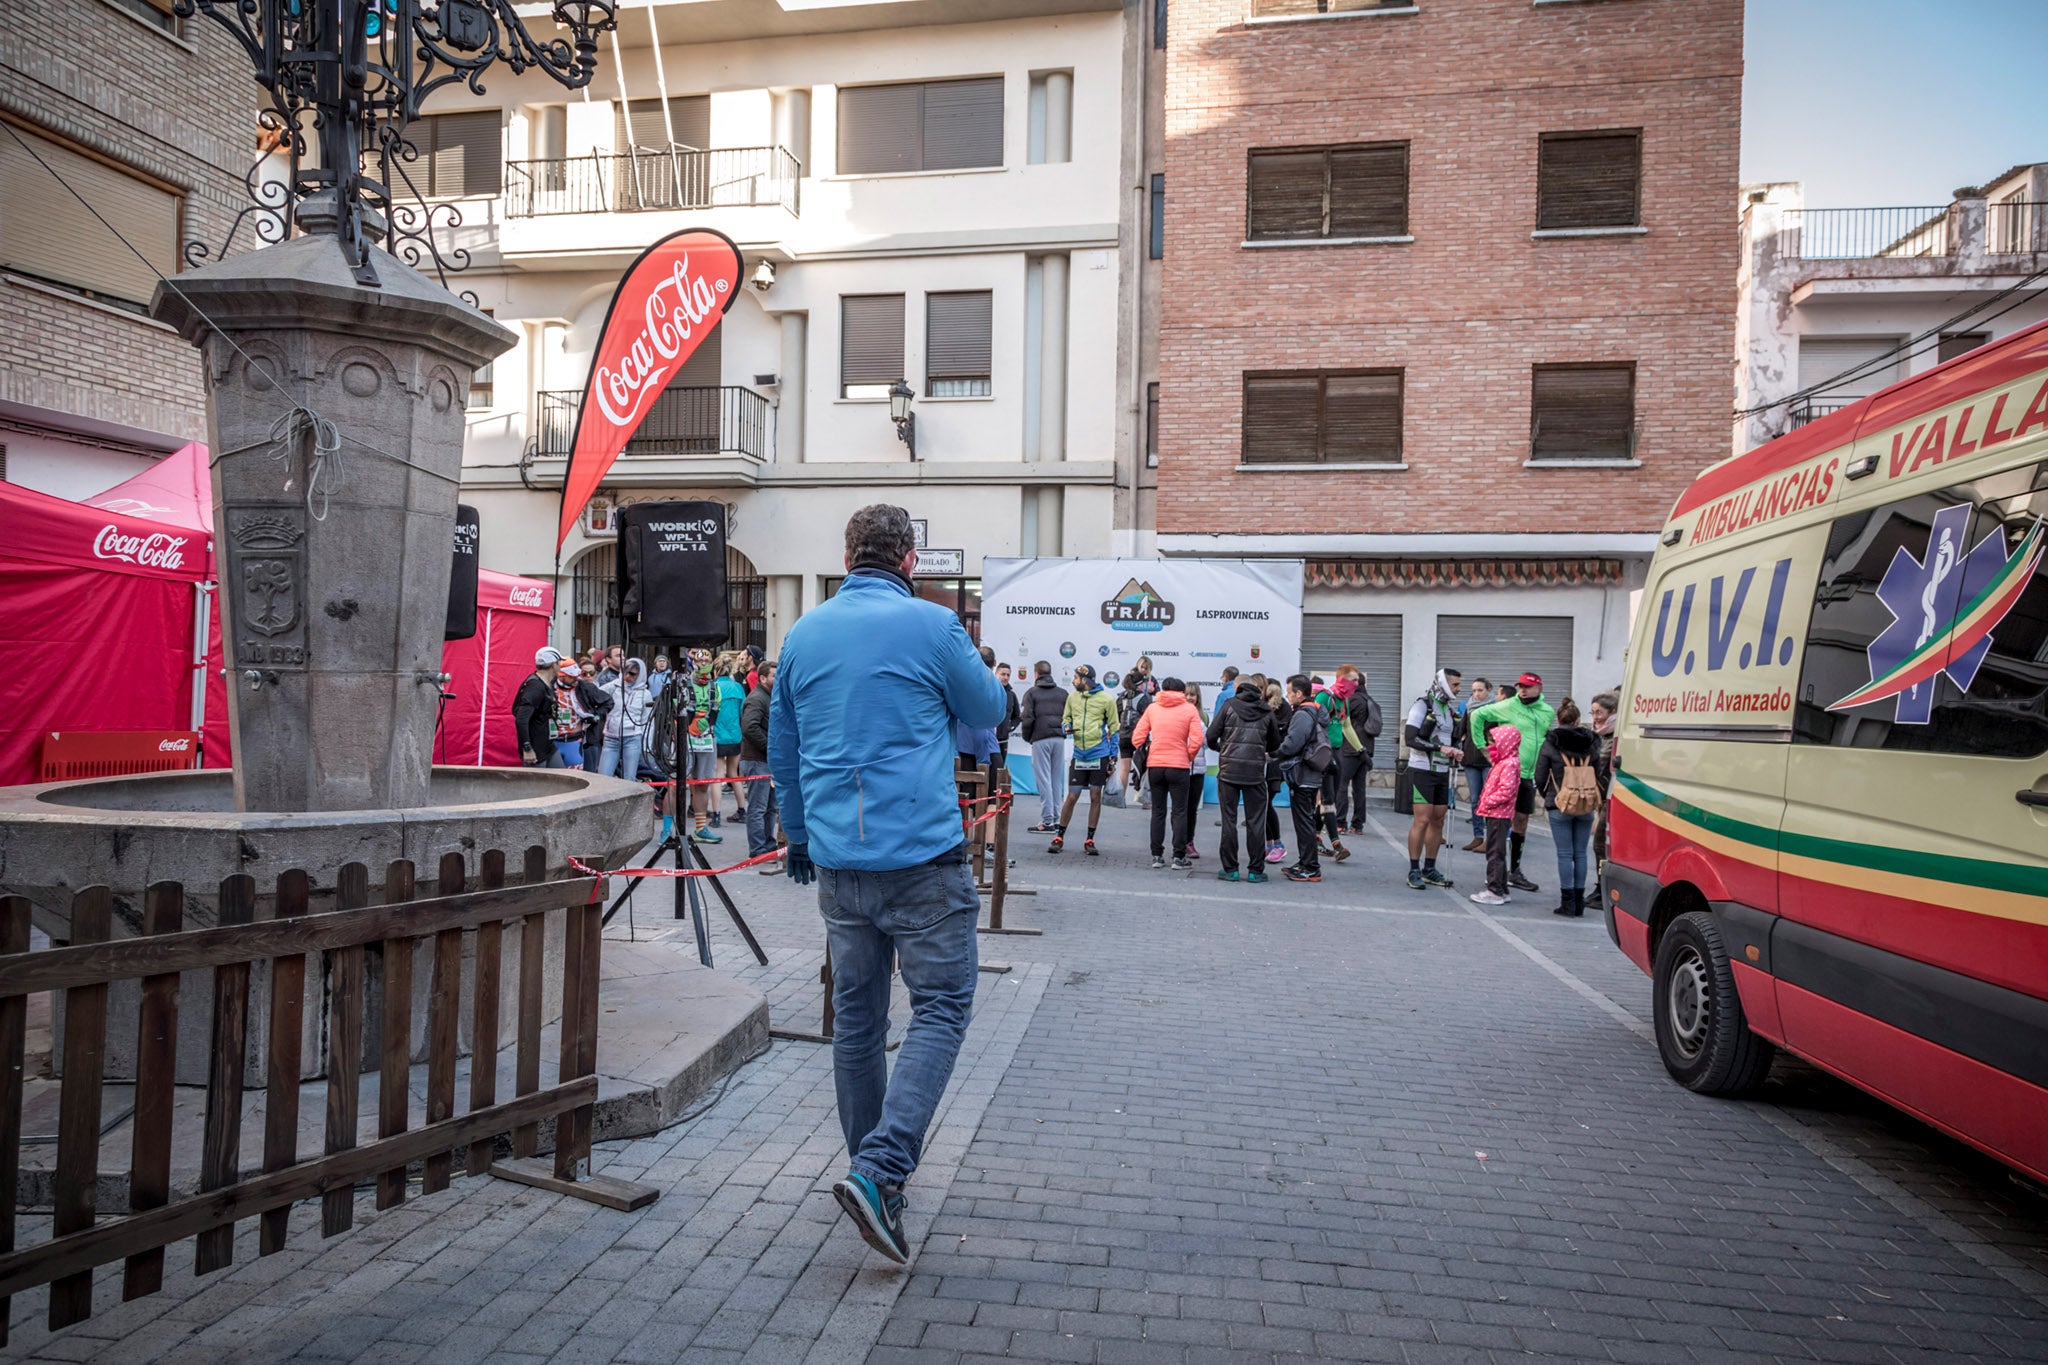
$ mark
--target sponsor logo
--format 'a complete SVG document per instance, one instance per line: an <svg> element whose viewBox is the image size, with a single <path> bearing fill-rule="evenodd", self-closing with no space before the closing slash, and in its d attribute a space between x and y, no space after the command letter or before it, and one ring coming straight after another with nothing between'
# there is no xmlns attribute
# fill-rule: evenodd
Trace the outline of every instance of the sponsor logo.
<svg viewBox="0 0 2048 1365"><path fill-rule="evenodd" d="M1059 652L1062 658L1072 659L1076 653L1076 646L1070 641L1064 641L1059 647Z"/></svg>
<svg viewBox="0 0 2048 1365"><path fill-rule="evenodd" d="M1101 681L1106 689L1115 689L1120 681L1120 675L1114 671L1108 671L1103 674Z"/></svg>
<svg viewBox="0 0 2048 1365"><path fill-rule="evenodd" d="M1111 652L1111 648L1106 645L1102 645L1097 647L1099 656L1106 658L1110 656Z"/></svg>
<svg viewBox="0 0 2048 1365"><path fill-rule="evenodd" d="M1174 604L1163 599L1149 583L1130 578L1114 599L1103 602L1100 607L1101 620L1113 629L1127 631L1160 631L1175 620Z"/></svg>
<svg viewBox="0 0 2048 1365"><path fill-rule="evenodd" d="M130 563L138 566L174 570L184 568L183 547L189 538L159 533L143 536L123 535L117 525L107 524L96 536L92 544L92 551L96 557Z"/></svg>
<svg viewBox="0 0 2048 1365"><path fill-rule="evenodd" d="M1249 647L1249 657L1254 660L1261 658L1261 649L1259 645L1254 644Z"/></svg>
<svg viewBox="0 0 2048 1365"><path fill-rule="evenodd" d="M543 606L543 591L538 585L529 587L516 587L508 590L508 604L515 606L538 607Z"/></svg>
<svg viewBox="0 0 2048 1365"><path fill-rule="evenodd" d="M1229 654L1219 651L1190 651L1190 657L1209 658L1227 658Z"/></svg>
<svg viewBox="0 0 2048 1365"><path fill-rule="evenodd" d="M1014 604L1007 607L1008 613L1014 615L1037 616L1073 616L1077 613L1072 606L1044 605L1020 605Z"/></svg>
<svg viewBox="0 0 2048 1365"><path fill-rule="evenodd" d="M2043 556L2043 525L2037 521L2008 556L2003 531L1993 530L1965 551L1973 507L1965 503L1943 509L1933 516L1923 559L1899 546L1875 593L1895 619L1867 647L1871 680L1827 708L1833 712L1895 698L1895 724L1924 725L1931 722L1936 677L1945 672L1960 690L1967 694L1992 644L1992 632L2024 595Z"/></svg>
<svg viewBox="0 0 2048 1365"><path fill-rule="evenodd" d="M684 252L668 277L658 280L649 291L643 311L643 329L613 364L598 365L590 389L603 416L617 428L639 422L646 405L663 390L667 378L688 355L696 330L707 323L714 328L722 315L717 295L729 291L729 282L721 277L713 281L690 271L690 254Z"/></svg>
<svg viewBox="0 0 2048 1365"><path fill-rule="evenodd" d="M1262 621L1271 619L1269 612L1264 610L1225 610L1199 609L1195 614L1197 620L1253 620Z"/></svg>
<svg viewBox="0 0 2048 1365"><path fill-rule="evenodd" d="M159 752L188 752L192 743L189 738L160 740L158 747Z"/></svg>

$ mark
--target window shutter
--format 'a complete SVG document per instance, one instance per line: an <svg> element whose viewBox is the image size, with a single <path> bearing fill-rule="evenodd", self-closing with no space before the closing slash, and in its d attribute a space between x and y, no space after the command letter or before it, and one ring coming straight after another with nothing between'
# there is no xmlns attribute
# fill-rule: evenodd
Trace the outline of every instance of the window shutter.
<svg viewBox="0 0 2048 1365"><path fill-rule="evenodd" d="M1829 385L1824 391L1813 394L1813 402L1842 404L1876 392L1899 379L1903 359L1895 355L1882 364L1871 364L1903 343L1904 337L1840 337L1802 336L1799 341L1797 379L1800 390ZM1863 372L1855 378L1840 384L1829 383L1838 376L1863 367Z"/></svg>
<svg viewBox="0 0 2048 1365"><path fill-rule="evenodd" d="M1532 377L1532 458L1628 458L1632 453L1634 367L1537 367Z"/></svg>
<svg viewBox="0 0 2048 1365"><path fill-rule="evenodd" d="M1407 233L1408 201L1408 143L1333 148L1330 153L1330 198L1328 234L1333 237L1401 236Z"/></svg>
<svg viewBox="0 0 2048 1365"><path fill-rule="evenodd" d="M1249 154L1247 182L1247 235L1250 240L1315 238L1324 235L1324 202L1327 156L1322 149L1303 151L1254 151Z"/></svg>
<svg viewBox="0 0 2048 1365"><path fill-rule="evenodd" d="M1538 229L1572 229L1611 226L1633 226L1639 223L1640 131L1626 131L1543 135L1539 142Z"/></svg>
<svg viewBox="0 0 2048 1365"><path fill-rule="evenodd" d="M1543 697L1554 706L1573 695L1573 621L1571 617L1441 615L1436 619L1439 667L1460 669L1465 679L1484 676L1498 686L1512 681L1524 672L1534 672L1543 679Z"/></svg>
<svg viewBox="0 0 2048 1365"><path fill-rule="evenodd" d="M1943 362L1956 358L1989 342L1991 337L1989 332L1952 332L1940 334L1938 342L1938 362Z"/></svg>
<svg viewBox="0 0 2048 1365"><path fill-rule="evenodd" d="M987 379L991 374L992 292L935 293L927 296L928 323L927 350L928 393L939 379Z"/></svg>
<svg viewBox="0 0 2048 1365"><path fill-rule="evenodd" d="M415 121L409 135L429 167L424 182L414 170L415 183L430 196L443 197L499 194L502 186L501 125L497 109L425 116Z"/></svg>
<svg viewBox="0 0 2048 1365"><path fill-rule="evenodd" d="M722 382L722 326L715 326L671 378L667 387L719 387Z"/></svg>
<svg viewBox="0 0 2048 1365"><path fill-rule="evenodd" d="M904 295L893 294L876 296L847 296L842 298L842 385L889 385L904 378Z"/></svg>
<svg viewBox="0 0 2048 1365"><path fill-rule="evenodd" d="M1401 457L1402 419L1402 375L1397 374L1333 375L1324 379L1323 459L1334 462L1399 462Z"/></svg>
<svg viewBox="0 0 2048 1365"><path fill-rule="evenodd" d="M920 83L840 88L838 95L838 172L845 174L872 174L922 170L923 87Z"/></svg>
<svg viewBox="0 0 2048 1365"><path fill-rule="evenodd" d="M922 169L931 170L1003 165L1003 80L999 77L932 83L923 86L923 150Z"/></svg>
<svg viewBox="0 0 2048 1365"><path fill-rule="evenodd" d="M1320 377L1287 375L1250 377L1244 379L1242 457L1244 463L1309 463L1318 461Z"/></svg>
<svg viewBox="0 0 2048 1365"><path fill-rule="evenodd" d="M1348 664L1366 672L1365 690L1383 705L1387 720L1398 725L1394 712L1398 709L1405 713L1401 675L1403 618L1397 614L1334 614L1312 613L1302 616L1300 663L1304 670L1332 675L1337 667Z"/></svg>
<svg viewBox="0 0 2048 1365"><path fill-rule="evenodd" d="M0 136L0 265L21 273L139 304L149 302L156 284L156 274L133 254L10 136ZM19 136L111 223L115 223L156 270L169 277L177 274L180 197L17 125Z"/></svg>
<svg viewBox="0 0 2048 1365"><path fill-rule="evenodd" d="M629 105L615 104L615 150L621 154L635 147L666 150L670 140L669 125L673 126L674 141L681 146L694 149L708 148L710 140L708 95L670 97L668 120L664 121L659 99L635 99Z"/></svg>

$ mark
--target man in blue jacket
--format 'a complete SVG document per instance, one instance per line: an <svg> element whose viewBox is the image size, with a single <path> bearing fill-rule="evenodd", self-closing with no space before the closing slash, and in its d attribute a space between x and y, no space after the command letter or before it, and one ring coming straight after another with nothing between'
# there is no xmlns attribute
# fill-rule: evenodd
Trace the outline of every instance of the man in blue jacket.
<svg viewBox="0 0 2048 1365"><path fill-rule="evenodd" d="M988 730L1005 718L1003 692L954 613L913 595L914 535L905 509L880 503L855 512L844 533L847 575L837 594L805 615L785 636L771 706L768 761L782 804L789 875L801 885L816 877L834 973L836 1099L852 1162L832 1191L867 1243L896 1263L908 1261L902 1185L913 1171L969 1022L978 978L977 933L979 898L968 862L954 777L955 725ZM900 969L913 1009L891 1077L885 1059L893 956Z"/></svg>

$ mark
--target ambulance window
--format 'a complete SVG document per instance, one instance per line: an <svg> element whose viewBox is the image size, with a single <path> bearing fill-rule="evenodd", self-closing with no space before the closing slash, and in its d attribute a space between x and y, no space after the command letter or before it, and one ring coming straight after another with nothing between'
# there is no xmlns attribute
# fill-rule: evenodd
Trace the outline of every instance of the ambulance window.
<svg viewBox="0 0 2048 1365"><path fill-rule="evenodd" d="M2015 470L1840 518L1832 525L1809 625L1794 720L1795 743L2016 758L2048 753L2048 567L2042 518L2048 515L2048 471L2036 467Z"/></svg>

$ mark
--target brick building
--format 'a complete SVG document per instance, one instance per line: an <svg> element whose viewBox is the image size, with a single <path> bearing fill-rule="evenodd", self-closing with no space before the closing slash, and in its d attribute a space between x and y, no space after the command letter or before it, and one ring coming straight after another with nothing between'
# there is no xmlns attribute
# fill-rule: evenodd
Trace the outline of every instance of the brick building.
<svg viewBox="0 0 2048 1365"><path fill-rule="evenodd" d="M1160 553L1304 557L1308 565L1303 664L1363 663L1382 700L1414 696L1440 663L1499 679L1531 666L1545 673L1550 697L1585 696L1620 680L1634 593L1672 497L1727 448L1733 327L1743 10L1740 0L1175 0L1166 33L1164 159L1166 236L1160 304L1157 543Z"/></svg>
<svg viewBox="0 0 2048 1365"><path fill-rule="evenodd" d="M243 178L256 154L256 88L246 55L209 19L177 19L168 0L68 0L64 4L21 7L0 34L0 119L12 133L0 130L0 478L79 499L128 478L171 449L205 437L205 401L198 351L144 313L159 271L174 274L188 240L217 249L247 201ZM147 258L146 266L49 173L53 167ZM258 245L245 221L236 249Z"/></svg>

